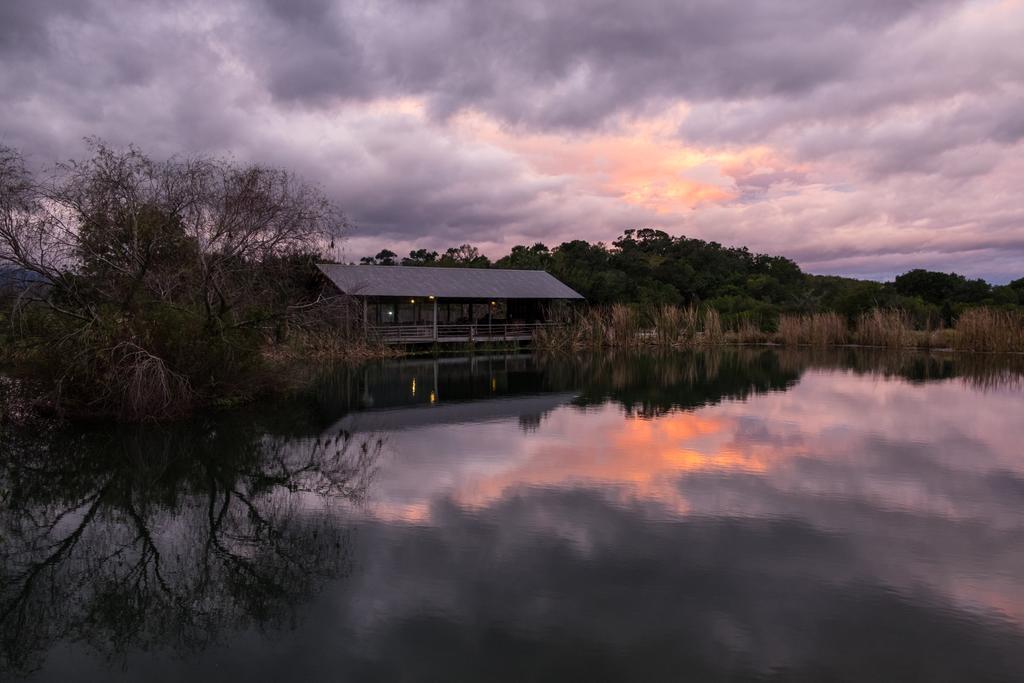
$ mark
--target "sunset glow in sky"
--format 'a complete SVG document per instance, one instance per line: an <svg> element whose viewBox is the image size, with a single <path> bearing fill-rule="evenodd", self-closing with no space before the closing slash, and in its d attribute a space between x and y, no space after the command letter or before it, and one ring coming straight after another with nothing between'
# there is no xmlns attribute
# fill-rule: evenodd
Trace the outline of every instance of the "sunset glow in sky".
<svg viewBox="0 0 1024 683"><path fill-rule="evenodd" d="M135 143L154 155L210 153L288 167L323 185L357 226L346 245L346 257L354 260L388 246L400 254L417 247L439 249L470 241L495 258L517 243L612 240L626 228L646 226L795 258L808 271L884 278L913 267L952 270L1002 283L1024 274L1024 0L664 0L384 1L284 0L161 3L144 0L42 0L0 3L0 143L20 148L38 166L85 153L82 137L95 135L115 144Z"/></svg>

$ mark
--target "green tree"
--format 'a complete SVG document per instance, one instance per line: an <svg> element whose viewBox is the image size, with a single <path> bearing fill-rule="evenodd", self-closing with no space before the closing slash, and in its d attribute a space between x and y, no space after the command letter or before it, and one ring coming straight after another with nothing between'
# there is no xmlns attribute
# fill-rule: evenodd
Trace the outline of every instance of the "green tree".
<svg viewBox="0 0 1024 683"><path fill-rule="evenodd" d="M486 268L490 266L490 259L481 253L477 247L468 244L464 244L457 247L453 247L446 250L439 260L438 265L446 267Z"/></svg>
<svg viewBox="0 0 1024 683"><path fill-rule="evenodd" d="M538 242L531 246L517 245L511 248L510 253L496 262L494 267L509 269L547 270L551 265L552 256L550 250L545 244Z"/></svg>
<svg viewBox="0 0 1024 683"><path fill-rule="evenodd" d="M434 251L430 251L421 248L421 249L410 251L409 256L402 259L402 265L407 266L430 266L438 264L438 252Z"/></svg>
<svg viewBox="0 0 1024 683"><path fill-rule="evenodd" d="M397 264L397 254L389 249L383 249L374 256L372 257L364 257L359 261L365 265L374 265L393 266Z"/></svg>
<svg viewBox="0 0 1024 683"><path fill-rule="evenodd" d="M135 148L115 149L93 140L91 157L58 165L44 185L18 169L18 155L0 152L0 195L11 195L0 199L0 264L31 273L41 285L29 289L18 311L40 323L30 327L42 371L52 380L56 401L88 412L117 413L130 418L155 417L179 412L201 401L254 390L261 361L259 347L280 328L322 302L320 289L310 286L319 247L340 235L346 225L343 215L316 187L302 182L287 171L203 157L156 161ZM294 267L301 270L285 277L282 270Z"/></svg>

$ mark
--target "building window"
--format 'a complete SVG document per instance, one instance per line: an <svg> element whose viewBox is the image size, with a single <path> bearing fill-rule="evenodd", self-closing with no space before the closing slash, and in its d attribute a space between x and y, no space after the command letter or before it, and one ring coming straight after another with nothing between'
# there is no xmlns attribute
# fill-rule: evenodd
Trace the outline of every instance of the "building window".
<svg viewBox="0 0 1024 683"><path fill-rule="evenodd" d="M397 306L396 316L399 324L411 324L417 321L416 312L416 303L399 303Z"/></svg>
<svg viewBox="0 0 1024 683"><path fill-rule="evenodd" d="M506 300L495 300L491 308L491 314L494 321L505 321L508 317Z"/></svg>
<svg viewBox="0 0 1024 683"><path fill-rule="evenodd" d="M474 323L481 324L486 324L489 320L490 306L486 303L477 303L472 304L473 316L472 316Z"/></svg>

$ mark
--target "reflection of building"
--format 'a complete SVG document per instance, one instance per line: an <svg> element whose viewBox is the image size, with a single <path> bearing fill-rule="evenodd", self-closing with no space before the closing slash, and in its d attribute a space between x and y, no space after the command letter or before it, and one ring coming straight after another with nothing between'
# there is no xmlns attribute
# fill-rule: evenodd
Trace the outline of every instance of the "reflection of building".
<svg viewBox="0 0 1024 683"><path fill-rule="evenodd" d="M478 356L425 359L405 359L369 366L349 372L342 382L335 385L335 397L347 397L339 407L347 413L331 428L351 431L394 430L434 424L449 424L519 418L523 424L535 423L546 413L575 399L579 392L554 389L545 383L528 355L478 355Z"/></svg>
<svg viewBox="0 0 1024 683"><path fill-rule="evenodd" d="M518 418L521 424L536 426L542 416L563 405L570 403L578 395L571 392L522 397L485 399L428 406L383 409L352 413L339 420L327 433L335 433L341 429L350 432L381 431L393 431L432 425L495 421Z"/></svg>
<svg viewBox="0 0 1024 683"><path fill-rule="evenodd" d="M319 269L341 293L360 299L367 328L389 343L460 342L499 340L529 340L538 325L545 324L544 306L553 302L583 299L580 295L545 271L460 268L346 265L321 264Z"/></svg>

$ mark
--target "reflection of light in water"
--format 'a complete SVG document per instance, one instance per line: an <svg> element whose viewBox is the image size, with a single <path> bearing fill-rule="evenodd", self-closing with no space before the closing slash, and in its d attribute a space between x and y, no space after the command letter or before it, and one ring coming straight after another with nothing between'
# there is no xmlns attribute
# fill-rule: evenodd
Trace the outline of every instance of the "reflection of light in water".
<svg viewBox="0 0 1024 683"><path fill-rule="evenodd" d="M464 461L455 470L423 472L412 489L403 491L420 500L391 501L378 506L375 513L384 518L424 521L422 517L409 518L408 514L426 514L429 510L428 502L440 496L449 496L463 506L478 508L486 506L519 487L568 488L579 486L600 486L616 496L627 499L659 502L679 514L687 512L688 506L679 491L677 483L681 473L702 471L761 472L767 467L760 454L745 453L725 445L734 430L733 421L714 419L692 413L674 413L655 420L625 419L620 410L609 406L601 410L582 413L574 409L560 409L546 418L548 426L553 421L561 422L561 429L572 435L572 440L543 438L536 442L526 439L517 428L515 435L488 434L474 443L507 444L512 448L525 447L525 451L494 461ZM417 442L433 441L421 434Z"/></svg>
<svg viewBox="0 0 1024 683"><path fill-rule="evenodd" d="M436 403L437 397L436 398L436 393L432 390L429 395L429 400L431 404Z"/></svg>
<svg viewBox="0 0 1024 683"><path fill-rule="evenodd" d="M1024 408L1020 395L967 391L958 383L913 384L845 373L809 371L793 389L647 419L632 419L613 403L584 410L568 406L553 411L528 433L509 421L428 427L402 438L402 485L384 492L383 504L375 512L384 518L429 524L444 524L432 518L433 504L446 499L475 514L485 515L499 502L535 489L599 490L614 505L648 505L682 521L687 515L721 519L797 519L826 534L841 534L858 542L862 549L898 547L900 552L872 554L866 570L893 586L926 585L961 605L998 611L1024 624L1024 591L1010 575L990 573L990 564L976 554L984 539L971 543L960 535L964 525L1005 533L1021 527L1012 492L994 488L994 479L1013 481L1024 478L1024 462L1016 445L1024 438L1024 424L1007 418ZM922 524L950 534L950 546L922 547L918 535ZM1008 546L999 562L1021 566L1020 551ZM445 457L425 457L426 446L443 451ZM550 523L563 530L568 520L551 518ZM961 554L974 560L963 565Z"/></svg>
<svg viewBox="0 0 1024 683"><path fill-rule="evenodd" d="M416 381L414 377L411 381L411 393L412 397L416 397Z"/></svg>
<svg viewBox="0 0 1024 683"><path fill-rule="evenodd" d="M548 442L499 471L472 475L452 494L461 504L476 507L486 505L518 487L566 487L598 485L630 498L662 503L680 514L689 509L677 487L679 475L686 472L705 471L763 472L766 466L758 457L719 445L733 432L731 421L712 419L691 413L676 413L653 420L622 419L620 411L605 409L616 418L597 425L581 424L593 421L573 411L564 411L575 437L572 443Z"/></svg>

